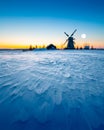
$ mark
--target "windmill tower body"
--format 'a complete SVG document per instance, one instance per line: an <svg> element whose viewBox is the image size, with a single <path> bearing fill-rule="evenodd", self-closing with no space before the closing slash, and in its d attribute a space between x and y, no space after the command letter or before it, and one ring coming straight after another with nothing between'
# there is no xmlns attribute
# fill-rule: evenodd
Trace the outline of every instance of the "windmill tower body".
<svg viewBox="0 0 104 130"><path fill-rule="evenodd" d="M74 44L74 38L73 37L69 37L68 40L67 49L75 49Z"/></svg>

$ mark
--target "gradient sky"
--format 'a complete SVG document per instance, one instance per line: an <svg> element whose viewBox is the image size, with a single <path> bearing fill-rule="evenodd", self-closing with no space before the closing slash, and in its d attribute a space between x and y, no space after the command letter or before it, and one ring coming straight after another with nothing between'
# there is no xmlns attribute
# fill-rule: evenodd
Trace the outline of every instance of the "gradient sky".
<svg viewBox="0 0 104 130"><path fill-rule="evenodd" d="M33 45L37 44L40 45L54 43L52 44L62 45L66 39L66 37L64 34L65 30L68 34L70 34L75 30L73 29L77 29L77 33L73 36L76 38L76 45L81 46L82 46L86 43L95 47L104 47L104 0L1 0L0 3L0 48L12 48L16 47L18 48L23 46L27 47L31 44ZM87 37L86 39L82 39L80 35L84 33L88 36Z"/></svg>

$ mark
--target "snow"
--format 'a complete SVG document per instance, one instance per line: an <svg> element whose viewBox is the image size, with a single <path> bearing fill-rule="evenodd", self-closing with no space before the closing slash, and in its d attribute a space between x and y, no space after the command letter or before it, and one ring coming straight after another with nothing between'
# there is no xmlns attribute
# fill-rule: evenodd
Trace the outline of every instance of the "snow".
<svg viewBox="0 0 104 130"><path fill-rule="evenodd" d="M98 50L56 50L50 51L52 50L40 50L36 51L28 51L24 52L20 51L0 51L0 130L104 130L104 51Z"/></svg>

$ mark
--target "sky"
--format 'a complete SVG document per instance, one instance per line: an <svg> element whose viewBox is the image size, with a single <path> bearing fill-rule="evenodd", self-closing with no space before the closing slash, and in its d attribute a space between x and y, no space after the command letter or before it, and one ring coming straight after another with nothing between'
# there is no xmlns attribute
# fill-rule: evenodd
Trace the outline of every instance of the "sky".
<svg viewBox="0 0 104 130"><path fill-rule="evenodd" d="M40 47L45 46L51 43L52 43L59 47L64 43L67 38L63 32L67 32L70 36L72 34L75 29L77 29L77 31L74 36L76 40L75 39L76 46L80 47L85 45L86 44L98 48L104 48L104 13L103 15L104 10L103 6L104 4L104 0L0 0L0 48L28 48L31 43L33 46L37 45ZM85 39L81 38L81 34L86 34L86 38Z"/></svg>

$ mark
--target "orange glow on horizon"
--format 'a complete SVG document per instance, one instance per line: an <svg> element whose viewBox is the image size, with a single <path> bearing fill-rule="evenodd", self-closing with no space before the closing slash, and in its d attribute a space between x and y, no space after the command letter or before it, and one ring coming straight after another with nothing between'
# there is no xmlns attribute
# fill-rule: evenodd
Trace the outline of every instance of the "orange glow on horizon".
<svg viewBox="0 0 104 130"><path fill-rule="evenodd" d="M18 43L20 44L15 43L17 44L9 43L0 43L0 49L29 49L30 45L32 45L32 47L37 48L45 48L48 47L46 46L50 44L33 44L34 43L30 44L32 43L28 44L30 43L26 44L22 44ZM79 47L78 48L82 47L83 48L86 44L90 46L90 47L93 46L95 48L104 48L104 46L103 45L99 43L100 44L94 43L96 44L87 43L79 44L81 43L76 43L75 46L75 48ZM65 47L67 46L62 43L58 44L60 43L56 44L52 43L59 49L67 48Z"/></svg>
<svg viewBox="0 0 104 130"><path fill-rule="evenodd" d="M0 43L0 49L28 49L29 45L20 44L16 44L4 43Z"/></svg>

